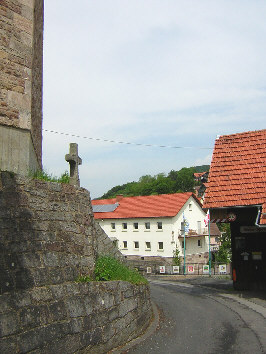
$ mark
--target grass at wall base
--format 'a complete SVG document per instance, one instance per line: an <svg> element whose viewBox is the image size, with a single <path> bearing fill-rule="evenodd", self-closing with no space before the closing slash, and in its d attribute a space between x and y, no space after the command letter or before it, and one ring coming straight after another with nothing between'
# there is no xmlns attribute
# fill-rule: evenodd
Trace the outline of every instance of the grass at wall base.
<svg viewBox="0 0 266 354"><path fill-rule="evenodd" d="M144 277L135 270L129 268L118 260L112 257L108 256L100 256L97 260L95 265L95 269L93 277L90 277L86 275L80 275L77 280L77 282L100 281L109 281L120 280L129 282L133 284L147 284L148 282Z"/></svg>

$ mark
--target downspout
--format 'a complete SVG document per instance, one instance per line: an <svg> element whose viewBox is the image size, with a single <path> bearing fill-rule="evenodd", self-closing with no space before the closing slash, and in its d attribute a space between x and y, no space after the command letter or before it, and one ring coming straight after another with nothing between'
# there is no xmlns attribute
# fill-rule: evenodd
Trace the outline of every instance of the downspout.
<svg viewBox="0 0 266 354"><path fill-rule="evenodd" d="M259 222L261 214L261 208L262 208L261 206L257 206L258 210L257 219L256 217L255 226L257 226L259 228L266 228L266 224L264 225L260 225Z"/></svg>

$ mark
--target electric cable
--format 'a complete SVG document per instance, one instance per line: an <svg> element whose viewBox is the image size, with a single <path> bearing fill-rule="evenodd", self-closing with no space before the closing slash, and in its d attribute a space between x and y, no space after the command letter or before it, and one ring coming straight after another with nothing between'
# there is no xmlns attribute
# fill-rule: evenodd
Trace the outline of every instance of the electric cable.
<svg viewBox="0 0 266 354"><path fill-rule="evenodd" d="M153 147L163 148L178 149L200 149L211 150L214 148L208 147L203 147L183 146L176 146L160 145L150 144L136 143L130 142L118 141L101 138L96 138L84 136L62 132L46 129L41 129L45 132L61 135L91 140L103 142L113 143L117 144L132 145L136 146Z"/></svg>

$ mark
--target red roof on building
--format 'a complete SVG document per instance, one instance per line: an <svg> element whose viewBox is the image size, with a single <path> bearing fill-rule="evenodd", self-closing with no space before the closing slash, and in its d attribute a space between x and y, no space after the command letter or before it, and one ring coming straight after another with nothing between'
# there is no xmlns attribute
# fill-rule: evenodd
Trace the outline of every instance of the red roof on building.
<svg viewBox="0 0 266 354"><path fill-rule="evenodd" d="M194 177L197 178L199 178L203 176L206 172L201 172L199 173L194 173Z"/></svg>
<svg viewBox="0 0 266 354"><path fill-rule="evenodd" d="M246 132L237 134L220 136L216 141L215 144L204 202L203 208L217 208L235 206L240 206L263 205L262 213L266 213L266 128L265 130ZM266 223L266 219L262 214L261 223Z"/></svg>
<svg viewBox="0 0 266 354"><path fill-rule="evenodd" d="M186 193L165 194L159 195L145 196L127 197L99 200L92 200L92 205L107 205L114 204L118 202L119 206L115 210L111 212L95 212L93 216L97 219L129 218L137 218L160 217L172 217L178 214L178 213L191 196L193 197L197 203L201 206L200 202L197 199L190 191Z"/></svg>

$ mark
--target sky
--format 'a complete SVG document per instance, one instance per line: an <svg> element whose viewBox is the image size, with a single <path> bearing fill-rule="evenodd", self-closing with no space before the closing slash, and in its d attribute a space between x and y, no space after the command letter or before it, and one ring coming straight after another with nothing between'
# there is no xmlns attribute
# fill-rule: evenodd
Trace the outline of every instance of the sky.
<svg viewBox="0 0 266 354"><path fill-rule="evenodd" d="M98 198L114 186L137 180L144 175L154 175L197 165L210 164L216 136L266 128L266 0L78 0L74 2L69 0L45 1L45 6L44 36L43 121L43 168L57 177L70 168L65 159L71 142L78 143L79 155L83 160L79 172L81 186L89 190L92 198Z"/></svg>

